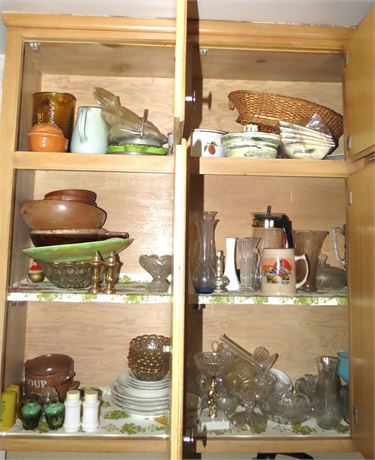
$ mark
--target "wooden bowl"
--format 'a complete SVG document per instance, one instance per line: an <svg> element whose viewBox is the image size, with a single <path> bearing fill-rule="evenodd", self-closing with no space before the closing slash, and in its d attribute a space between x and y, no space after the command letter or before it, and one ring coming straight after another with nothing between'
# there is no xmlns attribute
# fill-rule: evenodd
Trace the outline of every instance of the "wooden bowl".
<svg viewBox="0 0 375 460"><path fill-rule="evenodd" d="M71 229L98 229L102 227L106 219L106 212L100 208L89 204L72 201L56 200L34 200L23 203L20 210L21 215L29 229L34 230Z"/></svg>
<svg viewBox="0 0 375 460"><path fill-rule="evenodd" d="M93 202L89 200L82 198L69 195L53 195L46 198L44 199L49 200L56 200L69 201L73 201L77 202L84 203L94 206L97 206L96 202Z"/></svg>
<svg viewBox="0 0 375 460"><path fill-rule="evenodd" d="M68 199L69 196L78 200L82 200L90 202L91 204L95 203L97 197L96 193L90 190L80 189L64 189L52 191L44 195L44 199L61 199L56 197L64 197L64 199Z"/></svg>

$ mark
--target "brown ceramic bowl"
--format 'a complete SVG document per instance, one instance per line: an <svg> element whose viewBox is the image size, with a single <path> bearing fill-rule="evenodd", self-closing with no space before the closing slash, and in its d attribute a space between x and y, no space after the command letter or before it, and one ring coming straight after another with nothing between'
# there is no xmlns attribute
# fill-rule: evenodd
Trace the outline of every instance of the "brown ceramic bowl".
<svg viewBox="0 0 375 460"><path fill-rule="evenodd" d="M67 197L72 197L78 200L82 200L90 202L91 204L95 203L97 197L96 193L90 190L80 189L64 189L52 191L44 195L44 199L60 199L54 197L59 196L59 197L63 196L65 200L69 198Z"/></svg>
<svg viewBox="0 0 375 460"><path fill-rule="evenodd" d="M95 206L97 206L96 202L93 202L85 199L72 196L68 195L54 195L44 199L51 200L56 200L69 201L73 201L87 204Z"/></svg>
<svg viewBox="0 0 375 460"><path fill-rule="evenodd" d="M21 215L29 229L34 230L73 229L99 229L104 225L106 218L106 212L101 208L87 204L73 201L55 200L34 200L23 203L20 210Z"/></svg>
<svg viewBox="0 0 375 460"><path fill-rule="evenodd" d="M40 133L36 132L34 133L29 133L28 138L30 149L37 152L66 152L68 147L68 140L63 136L47 133Z"/></svg>
<svg viewBox="0 0 375 460"><path fill-rule="evenodd" d="M26 372L35 376L43 376L56 374L60 373L64 371L67 373L74 370L74 360L69 355L56 353L47 354L41 355L26 361L25 364L25 372Z"/></svg>
<svg viewBox="0 0 375 460"><path fill-rule="evenodd" d="M102 228L103 229L77 229L55 230L31 230L30 235L31 239L35 247L56 245L78 243L97 241L103 241L110 238L122 238L127 239L130 235L126 232L113 232Z"/></svg>

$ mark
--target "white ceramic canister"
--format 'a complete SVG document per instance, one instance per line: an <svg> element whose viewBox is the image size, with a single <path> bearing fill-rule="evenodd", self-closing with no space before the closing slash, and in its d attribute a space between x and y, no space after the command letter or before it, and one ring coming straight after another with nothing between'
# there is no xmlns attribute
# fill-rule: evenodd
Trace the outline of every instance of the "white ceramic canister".
<svg viewBox="0 0 375 460"><path fill-rule="evenodd" d="M200 129L196 129L192 131L192 156L213 157L224 157L224 151L221 140L223 135L227 132L219 130Z"/></svg>
<svg viewBox="0 0 375 460"><path fill-rule="evenodd" d="M82 413L82 430L85 432L94 432L98 429L99 425L99 408L100 402L98 398L98 392L94 390L86 390L84 394L84 399L82 405L83 410Z"/></svg>
<svg viewBox="0 0 375 460"><path fill-rule="evenodd" d="M64 431L68 433L71 433L79 431L81 424L81 409L80 390L71 390L67 392L65 402L64 401L65 408Z"/></svg>
<svg viewBox="0 0 375 460"><path fill-rule="evenodd" d="M70 152L81 153L95 154L98 153L106 153L108 146L108 131L107 126L101 115L102 109L99 107L91 107L88 106L84 107L79 107L77 111L77 116L72 136L70 147Z"/></svg>

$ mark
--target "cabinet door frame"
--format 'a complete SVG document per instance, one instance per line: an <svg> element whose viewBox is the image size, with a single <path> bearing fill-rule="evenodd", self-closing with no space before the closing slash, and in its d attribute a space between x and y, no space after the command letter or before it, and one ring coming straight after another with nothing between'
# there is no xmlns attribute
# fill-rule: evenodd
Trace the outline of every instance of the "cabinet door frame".
<svg viewBox="0 0 375 460"><path fill-rule="evenodd" d="M375 68L374 64L375 50L375 5L370 11L355 31L346 49L345 57L344 76L344 104L345 122L344 126L345 146L347 157L354 161L364 157L367 155L375 152Z"/></svg>

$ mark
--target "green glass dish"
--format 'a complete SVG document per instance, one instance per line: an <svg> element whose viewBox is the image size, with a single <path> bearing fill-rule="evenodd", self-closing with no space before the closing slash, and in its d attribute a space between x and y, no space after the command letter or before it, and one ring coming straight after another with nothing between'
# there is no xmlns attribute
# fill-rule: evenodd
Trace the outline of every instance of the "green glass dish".
<svg viewBox="0 0 375 460"><path fill-rule="evenodd" d="M104 241L99 241L80 243L35 247L23 249L23 253L27 256L35 260L43 262L78 262L91 261L95 254L99 250L103 258L108 258L111 252L119 253L128 247L133 242L132 238L125 239L121 238L111 238Z"/></svg>

